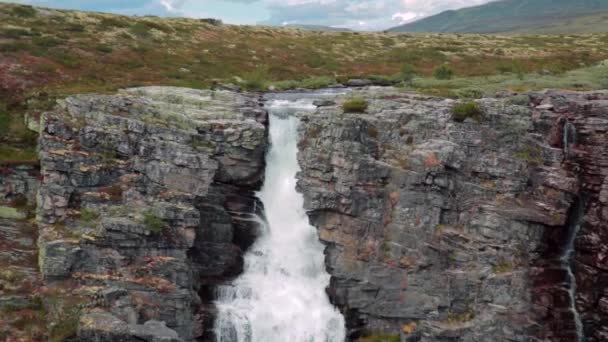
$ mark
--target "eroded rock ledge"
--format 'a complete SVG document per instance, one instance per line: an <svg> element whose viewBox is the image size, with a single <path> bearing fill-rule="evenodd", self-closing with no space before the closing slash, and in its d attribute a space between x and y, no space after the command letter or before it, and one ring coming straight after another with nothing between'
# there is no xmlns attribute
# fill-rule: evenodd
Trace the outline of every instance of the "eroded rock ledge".
<svg viewBox="0 0 608 342"><path fill-rule="evenodd" d="M221 91L203 91L162 87L126 89L115 96L85 95L69 97L53 112L44 114L40 144L42 182L38 198L40 268L46 283L70 291L64 294L86 304L80 318L79 337L84 340L147 341L190 341L201 336L209 323L200 296L206 294L206 286L238 274L242 266L242 253L255 235L255 228L246 219L254 211L254 193L263 178L267 115L256 97Z"/></svg>
<svg viewBox="0 0 608 342"><path fill-rule="evenodd" d="M400 332L405 339L428 341L576 341L572 302L568 296L567 263L560 261L576 206L585 197L580 235L576 238L577 251L573 267L578 285L576 300L588 341L608 341L605 249L608 229L607 189L608 177L608 92L579 93L562 91L521 95L505 94L499 98L478 100L485 114L480 123L470 119L460 124L450 118L453 101L382 90L367 90L358 94L371 102L367 114L343 114L338 106L320 108L317 113L305 116L301 127L299 188L304 194L311 219L326 244L327 266L332 276L331 297L347 316L351 338L377 331ZM578 137L564 145L564 126L570 121Z"/></svg>

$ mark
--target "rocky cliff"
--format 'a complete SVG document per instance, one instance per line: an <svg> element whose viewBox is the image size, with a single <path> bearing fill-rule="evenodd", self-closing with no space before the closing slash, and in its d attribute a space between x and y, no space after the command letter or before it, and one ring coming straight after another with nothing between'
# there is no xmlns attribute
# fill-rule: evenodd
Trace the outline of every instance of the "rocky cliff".
<svg viewBox="0 0 608 342"><path fill-rule="evenodd" d="M477 101L482 114L458 123L452 116L453 100L427 97L387 88L371 88L354 91L371 104L365 114L344 114L339 104L352 95L335 95L335 99L318 102L318 111L301 115L298 188L304 195L306 208L326 247L326 264L332 278L328 294L346 316L350 339L377 333L399 334L405 341L576 341L583 333L587 341L608 341L608 267L606 263L608 226L608 92L581 93L561 91L521 94L506 93ZM69 97L41 118L40 165L4 165L0 166L0 308L0 340L63 340L76 331L81 341L211 341L213 288L241 272L243 254L258 234L250 216L261 208L254 195L262 182L267 141L267 114L258 95L161 87L128 89L113 95L81 95Z"/></svg>
<svg viewBox="0 0 608 342"><path fill-rule="evenodd" d="M239 273L242 261L242 253L255 235L255 226L246 220L255 208L254 190L258 188L262 179L266 144L266 113L260 106L257 98L219 91L200 91L171 88L143 88L123 91L116 95L73 96L67 99L54 111L44 115L40 143L41 171L42 179L38 195L39 255L40 270L46 283L63 291L62 297L72 299L64 311L79 307L79 335L80 340L111 341L189 341L202 336L209 323L203 301L213 283Z"/></svg>
<svg viewBox="0 0 608 342"><path fill-rule="evenodd" d="M305 124L301 127L299 188L304 194L311 219L326 244L327 266L332 276L331 297L347 316L351 338L380 331L400 331L406 340L439 341L487 341L492 339L515 341L577 341L577 322L583 321L587 341L606 341L605 292L605 236L608 225L606 202L607 165L608 93L584 93L552 92L524 95L502 94L501 98L479 100L484 117L456 122L452 118L453 101L395 92L369 90L359 94L371 101L367 114L343 114L338 107L325 107L303 118ZM575 236L576 255L571 266L568 240Z"/></svg>

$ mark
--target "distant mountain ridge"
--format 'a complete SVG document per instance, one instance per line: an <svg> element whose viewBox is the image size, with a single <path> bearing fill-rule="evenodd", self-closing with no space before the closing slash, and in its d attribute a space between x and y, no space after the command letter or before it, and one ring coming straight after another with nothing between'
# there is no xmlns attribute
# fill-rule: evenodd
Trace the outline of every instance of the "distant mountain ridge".
<svg viewBox="0 0 608 342"><path fill-rule="evenodd" d="M458 10L449 10L421 20L389 29L390 32L439 32L480 33L513 33L517 32L552 33L608 32L608 0L499 0L482 5Z"/></svg>

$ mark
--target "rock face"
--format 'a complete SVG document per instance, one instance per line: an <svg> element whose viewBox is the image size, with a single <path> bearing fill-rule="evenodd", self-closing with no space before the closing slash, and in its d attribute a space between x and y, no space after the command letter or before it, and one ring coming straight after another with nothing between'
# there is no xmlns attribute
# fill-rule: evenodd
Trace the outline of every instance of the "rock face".
<svg viewBox="0 0 608 342"><path fill-rule="evenodd" d="M336 107L324 107L304 118L301 128L299 189L304 193L310 217L327 246L327 266L332 276L331 297L347 316L351 338L379 331L400 332L407 340L438 341L538 340L549 341L576 341L575 315L568 289L573 285L568 278L567 240L574 227L581 223L575 245L578 251L573 267L579 290L576 295L577 308L583 318L586 335L590 341L608 341L606 317L605 243L608 219L606 205L608 93L582 93L552 92L479 100L479 105L485 114L480 123L470 119L458 124L451 117L452 101L394 92L367 90L359 94L371 100L368 114L344 114ZM569 121L573 127L564 140L564 127Z"/></svg>
<svg viewBox="0 0 608 342"><path fill-rule="evenodd" d="M34 165L0 165L0 335L0 340L19 341L35 340L44 331L44 327L36 320L37 316L28 316L23 313L32 312L31 308L41 285L37 265L37 248L36 243L37 229L33 220L36 197L39 181L39 168ZM27 325L23 325L24 320L28 320L33 323Z"/></svg>
<svg viewBox="0 0 608 342"><path fill-rule="evenodd" d="M317 112L301 116L299 185L310 217L326 247L326 264L332 278L328 294L347 317L350 339L379 332L398 334L406 341L577 341L577 334L592 342L608 341L608 92L551 91L519 95L507 94L476 101L484 114L480 120L453 121L451 111L456 101L422 96L393 90L364 87L354 91L371 102L366 114L343 114L340 105L345 98L328 96L316 103ZM115 95L81 95L68 98L53 111L42 115L39 165L0 165L0 340L43 340L49 336L61 340L77 330L77 341L209 341L214 310L211 303L214 286L241 273L243 252L254 242L257 232L250 216L262 207L253 196L263 177L268 117L257 96L224 91L203 91L164 87L127 89Z"/></svg>
<svg viewBox="0 0 608 342"><path fill-rule="evenodd" d="M40 268L45 282L71 288L67 295L82 299L85 308L79 312L79 336L82 340L101 341L190 341L201 336L210 323L201 298L211 284L240 272L243 252L255 235L255 228L244 219L253 212L255 201L253 193L259 186L263 174L266 143L266 113L260 106L257 98L224 91L202 91L174 88L152 87L125 90L116 95L86 95L70 97L54 111L44 115L40 143L42 181L38 196L38 220L40 227Z"/></svg>
<svg viewBox="0 0 608 342"><path fill-rule="evenodd" d="M571 267L576 278L576 303L584 328L584 335L587 341L608 341L608 258L608 146L608 93L549 92L544 94L533 95L533 101L538 109L535 113L535 126L539 133L546 137L545 142L552 147L560 147L567 150L567 158L562 164L562 168L575 176L578 191L577 198L579 208L574 207L570 218L578 233L574 243L576 254ZM563 296L554 295L552 298L545 295L537 297L537 301L543 304L552 303L558 305ZM557 330L563 329L563 325L556 325L552 327ZM548 231L547 235L555 237L555 231ZM569 133L568 126L575 128Z"/></svg>

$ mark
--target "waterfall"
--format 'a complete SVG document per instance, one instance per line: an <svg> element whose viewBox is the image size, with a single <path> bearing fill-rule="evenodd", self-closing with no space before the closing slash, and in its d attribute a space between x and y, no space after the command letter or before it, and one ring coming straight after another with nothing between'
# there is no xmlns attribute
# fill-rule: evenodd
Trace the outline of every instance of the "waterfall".
<svg viewBox="0 0 608 342"><path fill-rule="evenodd" d="M339 311L331 304L325 291L330 279L325 269L323 247L318 238L316 229L310 225L303 204L303 196L296 191L296 173L300 170L297 159L297 129L299 121L292 113L299 111L311 111L315 108L310 101L273 100L269 104L271 146L266 158L265 182L258 196L265 207L265 220L260 219L261 235L245 256L245 265L243 274L230 284L219 287L216 292L218 313L214 328L216 339L220 342L340 342L345 340L345 321Z"/></svg>
<svg viewBox="0 0 608 342"><path fill-rule="evenodd" d="M564 151L566 159L569 159L570 155L570 145L576 144L577 137L577 133L576 128L570 121L566 121L564 125L563 140Z"/></svg>
<svg viewBox="0 0 608 342"><path fill-rule="evenodd" d="M584 327L579 313L576 306L576 297L577 287L576 278L572 269L573 260L575 252L575 240L580 230L580 226L584 215L584 199L577 199L574 204L572 209L566 226L568 230L565 245L560 260L565 265L567 273L568 292L575 323L577 337L575 341L580 342L585 341L584 334Z"/></svg>

